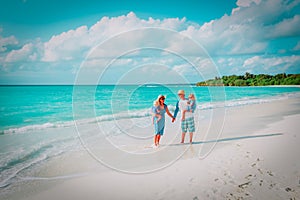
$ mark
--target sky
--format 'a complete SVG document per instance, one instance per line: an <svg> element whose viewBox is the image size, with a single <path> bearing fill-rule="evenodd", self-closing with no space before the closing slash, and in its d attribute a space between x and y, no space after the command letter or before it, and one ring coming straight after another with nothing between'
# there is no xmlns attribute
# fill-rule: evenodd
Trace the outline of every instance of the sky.
<svg viewBox="0 0 300 200"><path fill-rule="evenodd" d="M200 81L217 76L236 74L243 74L247 72L256 74L263 73L273 74L282 73L300 73L300 0L218 0L156 1L125 0L115 1L89 0L82 1L76 0L0 0L0 84L16 85L14 84L75 84L80 80L87 84L100 83L108 84L125 83L135 83L140 84L144 82L163 83L183 83Z"/></svg>

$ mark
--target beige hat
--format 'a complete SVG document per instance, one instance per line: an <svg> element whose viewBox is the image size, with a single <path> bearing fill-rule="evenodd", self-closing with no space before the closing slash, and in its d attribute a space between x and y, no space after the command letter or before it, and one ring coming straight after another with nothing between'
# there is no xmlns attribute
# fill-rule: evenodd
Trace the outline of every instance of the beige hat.
<svg viewBox="0 0 300 200"><path fill-rule="evenodd" d="M161 96L160 94L157 98L157 102L158 101L162 98L166 99L165 98L167 97L165 96L161 94Z"/></svg>
<svg viewBox="0 0 300 200"><path fill-rule="evenodd" d="M185 94L184 90L179 90L177 94L179 95L180 94L186 95Z"/></svg>
<svg viewBox="0 0 300 200"><path fill-rule="evenodd" d="M156 106L160 105L160 101L158 101L162 98L166 99L165 98L167 97L163 95L159 95L155 101L153 103L154 106Z"/></svg>

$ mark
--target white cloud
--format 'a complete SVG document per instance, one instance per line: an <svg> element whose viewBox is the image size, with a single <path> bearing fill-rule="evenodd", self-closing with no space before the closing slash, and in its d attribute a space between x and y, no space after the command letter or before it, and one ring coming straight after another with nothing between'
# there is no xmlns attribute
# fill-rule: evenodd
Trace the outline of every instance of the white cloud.
<svg viewBox="0 0 300 200"><path fill-rule="evenodd" d="M245 73L245 72L249 72L254 74L265 73L269 74L271 73L275 74L280 73L299 73L300 57L296 55L286 56L259 56L255 56L239 57L221 58L215 59L218 64L218 68L222 73L220 74L227 75L236 74L241 75Z"/></svg>
<svg viewBox="0 0 300 200"><path fill-rule="evenodd" d="M260 4L261 0L238 0L236 4L241 7L249 7L252 3L259 4Z"/></svg>
<svg viewBox="0 0 300 200"><path fill-rule="evenodd" d="M253 57L246 59L243 64L243 68L253 71L261 71L270 72L283 71L283 72L287 70L291 67L298 67L294 65L299 65L300 63L300 56L292 55L292 56L272 57L253 56Z"/></svg>
<svg viewBox="0 0 300 200"><path fill-rule="evenodd" d="M89 40L88 34L88 30L86 26L81 26L74 30L70 30L68 31L52 37L48 42L44 43L44 54L42 58L42 61L51 62L62 60L68 60L78 58L78 56L81 57L82 50L92 45L92 41Z"/></svg>
<svg viewBox="0 0 300 200"><path fill-rule="evenodd" d="M231 15L225 15L221 18L205 23L201 26L197 24L189 22L184 18L180 19L176 18L167 18L162 20L150 18L146 20L138 18L133 12L117 17L103 17L96 23L90 27L82 26L62 33L54 36L40 46L35 45L41 55L41 61L46 62L55 62L73 60L82 60L91 48L109 38L126 31L147 27L156 27L178 31L192 38L204 46L211 55L227 55L257 53L261 53L265 51L268 46L268 38L291 36L292 35L299 35L300 17L297 15L291 18L282 20L278 23L278 18L282 18L282 15L292 9L297 3L287 3L280 0L267 0L263 1L257 0L237 0L238 8L234 8ZM126 39L127 43L117 44L96 54L105 57L112 57L118 55L122 48L135 47L139 44L143 43L148 37L155 38L164 46L164 42L169 41L169 38L158 35L146 35L142 34L129 36ZM175 40L168 44L169 50L173 50L183 54L191 54L195 51L183 40ZM5 44L18 42L12 35L11 37L0 40L0 50L5 50ZM18 52L22 54L24 50L11 52L15 58ZM40 58L36 55L31 57L32 60ZM5 60L10 61L11 54Z"/></svg>
<svg viewBox="0 0 300 200"><path fill-rule="evenodd" d="M208 50L210 54L223 55L258 53L264 52L268 46L267 44L271 38L272 39L279 37L300 36L300 32L298 27L300 27L298 14L291 18L286 18L289 12L300 3L290 2L279 0L250 1L238 1L240 6L240 7L232 9L232 14L228 16L225 14L222 18L213 20L203 24L199 29L191 26L181 32L199 41Z"/></svg>
<svg viewBox="0 0 300 200"><path fill-rule="evenodd" d="M270 31L270 37L275 38L281 37L298 36L300 35L300 15L295 15L294 17L286 19L284 19L280 22L273 26L269 27Z"/></svg>
<svg viewBox="0 0 300 200"><path fill-rule="evenodd" d="M122 40L116 40L103 48L98 48L90 57L86 62L89 66L93 67L105 66L109 60L121 54L128 49L135 49L140 46L147 44L154 46L155 43L161 46L161 50L174 51L181 55L195 57L199 56L200 53L205 54L205 51L199 51L198 47L191 45L191 41L194 40L205 48L210 55L217 57L225 57L217 62L222 70L226 71L239 72L239 70L251 69L260 70L255 66L260 64L264 66L263 70L267 70L269 66L274 66L290 67L294 61L298 64L299 60L291 57L265 58L256 55L261 55L268 51L270 47L270 40L275 40L284 37L300 37L300 15L291 16L291 11L297 6L299 6L300 1L270 0L237 0L237 8L233 8L230 15L226 14L220 18L212 20L201 25L189 21L185 18L180 19L176 18L154 19L150 17L147 19L142 19L138 17L132 12L125 15L114 17L102 17L98 22L91 26L81 26L53 36L47 41L43 41L37 40L26 43L19 49L9 50L8 46L20 44L14 36L4 38L0 36L0 59L2 66L9 63L18 62L22 63L23 70L28 66L34 66L29 62L37 62L44 63L44 67L52 64L63 69L70 69L66 63L71 63L73 72L75 66L79 66L88 54L91 49L97 45L105 42L112 37L118 38L120 33L124 34ZM149 58L141 51L137 50L135 53L131 53L131 57L141 57L142 63L148 62L156 59L157 63L170 66L175 66L174 70L181 73L188 74L192 72L184 68L184 64L177 59L166 57L171 52L164 52L160 55L154 54ZM129 31L152 27L177 31L183 35L190 37L180 37L176 34L161 34L158 32L145 31L135 32L135 34L125 34ZM124 58L116 62L115 64L132 66L136 64L138 59ZM214 65L204 56L198 64L203 71ZM271 52L290 52L290 50L296 51L300 49L299 41L296 46L291 49L287 49L283 46ZM206 74L212 74L216 72L212 71Z"/></svg>
<svg viewBox="0 0 300 200"><path fill-rule="evenodd" d="M3 52L5 52L7 50L7 46L10 45L16 45L18 44L18 40L13 36L6 37L2 37L0 34L0 53ZM1 33L1 29L0 31Z"/></svg>
<svg viewBox="0 0 300 200"><path fill-rule="evenodd" d="M194 71L191 65L187 63L184 64L179 65L175 65L173 69L173 70L179 74L181 75L185 75L189 74Z"/></svg>
<svg viewBox="0 0 300 200"><path fill-rule="evenodd" d="M123 32L140 28L149 27L159 27L177 30L185 26L186 19L170 18L162 20L154 20L152 17L147 20L139 19L132 11L125 16L125 15L117 17L104 17L92 26L89 28L86 26L82 26L74 30L70 30L54 36L48 41L44 43L44 55L41 61L53 62L61 60L76 59L80 58L81 59L85 57L88 50L94 46L103 42L107 39L118 35ZM118 55L118 54L124 46L124 40L122 44L116 44L116 46L111 46L111 49L106 49L103 51L98 52L98 54L94 53L95 55L100 55L103 57L112 57ZM129 45L136 46L136 44L141 42L146 39L147 35L128 35L127 42L127 49Z"/></svg>
<svg viewBox="0 0 300 200"><path fill-rule="evenodd" d="M30 60L35 61L33 60L37 57L35 56L37 55L33 54L33 46L35 46L31 43L27 43L29 44L25 44L21 49L17 50L13 50L7 54L6 59L5 57L5 62L12 62L25 61Z"/></svg>
<svg viewBox="0 0 300 200"><path fill-rule="evenodd" d="M248 59L245 60L243 66L244 67L252 66L252 67L257 63L260 61L260 57L259 56L256 56L252 57Z"/></svg>

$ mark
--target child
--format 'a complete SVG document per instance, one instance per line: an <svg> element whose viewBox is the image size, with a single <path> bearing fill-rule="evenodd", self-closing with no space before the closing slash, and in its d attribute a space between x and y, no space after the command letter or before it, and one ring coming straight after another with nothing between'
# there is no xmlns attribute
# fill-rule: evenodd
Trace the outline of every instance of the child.
<svg viewBox="0 0 300 200"><path fill-rule="evenodd" d="M196 109L196 102L194 94L190 94L188 98L189 98L188 105L188 111L192 112L193 114Z"/></svg>
<svg viewBox="0 0 300 200"><path fill-rule="evenodd" d="M159 106L160 108L160 106L158 101L154 101L152 109L152 117L153 115L152 119L153 125L154 123L154 118L157 117L156 123L158 123L158 122L161 118Z"/></svg>
<svg viewBox="0 0 300 200"><path fill-rule="evenodd" d="M190 94L188 98L189 98L187 102L187 110L183 110L182 115L182 121L186 120L185 119L185 114L186 112L190 112L194 113L194 112L196 108L196 102L194 94Z"/></svg>

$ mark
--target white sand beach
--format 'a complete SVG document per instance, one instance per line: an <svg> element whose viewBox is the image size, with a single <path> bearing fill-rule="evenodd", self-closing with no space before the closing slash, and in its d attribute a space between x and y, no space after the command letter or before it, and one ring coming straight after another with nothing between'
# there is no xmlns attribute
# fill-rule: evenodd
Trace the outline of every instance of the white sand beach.
<svg viewBox="0 0 300 200"><path fill-rule="evenodd" d="M17 184L10 187L10 192L2 193L0 198L13 200L22 199L34 200L59 199L176 199L189 199L193 200L202 199L300 199L300 169L299 150L300 138L299 131L300 111L300 98L291 98L265 103L226 108L225 116L217 108L213 114L211 110L201 110L198 114L196 120L198 128L195 134L193 145L186 144L179 145L180 138L179 119L173 125L167 117L165 134L161 141L161 146L157 149L151 149L143 143L135 145L131 144L122 149L120 145L122 151L128 151L128 159L118 160L114 165L129 172L129 174L108 168L90 156L85 149L68 152L49 160L38 168L34 174L30 174ZM148 160L137 158L129 158L134 150L139 151L144 158L151 154ZM214 122L224 125L220 131L219 127L214 128ZM152 127L148 127L143 131L152 133ZM110 157L114 159L114 152L111 152ZM184 153L178 158L173 155L178 155ZM220 132L219 138L215 138ZM188 134L185 139L188 141Z"/></svg>

